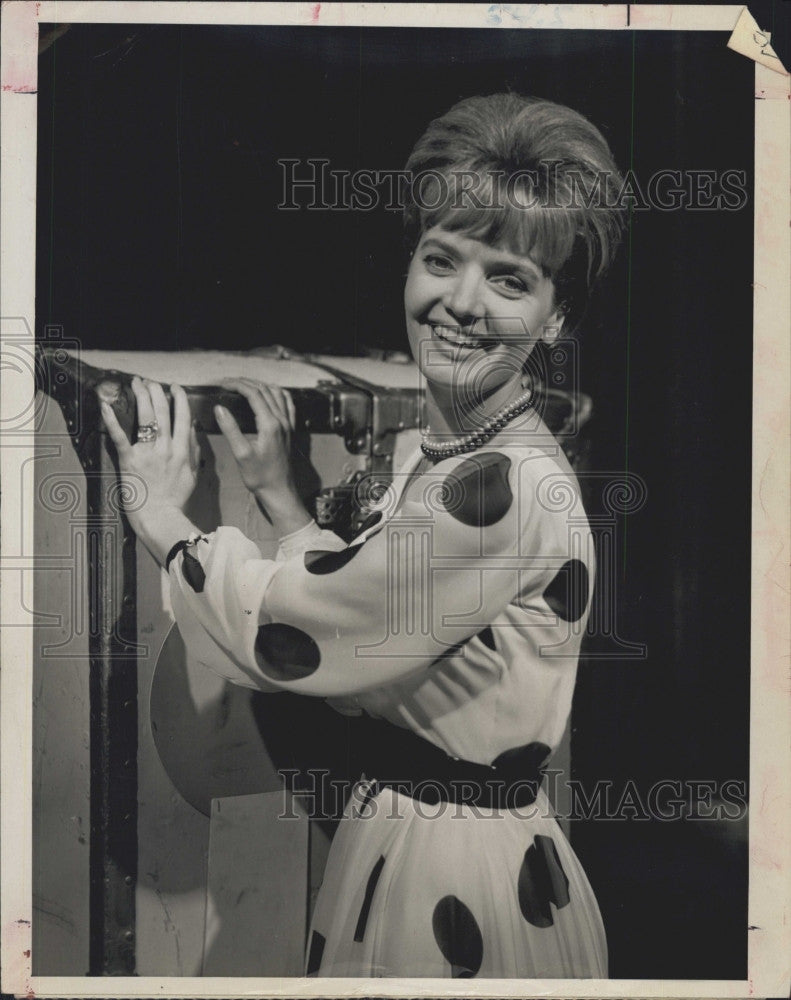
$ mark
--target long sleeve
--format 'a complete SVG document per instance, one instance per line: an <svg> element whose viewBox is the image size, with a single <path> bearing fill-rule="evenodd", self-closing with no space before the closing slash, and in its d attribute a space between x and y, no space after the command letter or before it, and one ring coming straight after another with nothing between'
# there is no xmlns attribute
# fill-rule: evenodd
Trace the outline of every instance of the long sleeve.
<svg viewBox="0 0 791 1000"><path fill-rule="evenodd" d="M329 550L337 551L346 547L346 543L338 536L329 530L321 529L315 521L311 520L302 528L279 539L279 547L276 557L276 561L283 561L302 554L308 550Z"/></svg>
<svg viewBox="0 0 791 1000"><path fill-rule="evenodd" d="M566 550L566 522L535 516L537 476L545 463L522 460L518 451L506 448L443 461L408 484L394 513L384 512L381 525L344 548L335 535L322 542L320 529L302 529L316 546L285 545L283 560L263 560L254 544L234 528L224 527L184 549L170 563L173 606L181 631L195 658L228 679L267 690L290 690L308 695L335 697L364 692L424 670L479 630L517 597L531 591L530 578L545 575L553 547L546 534L557 534L557 553ZM544 556L538 562L531 554L540 550Z"/></svg>

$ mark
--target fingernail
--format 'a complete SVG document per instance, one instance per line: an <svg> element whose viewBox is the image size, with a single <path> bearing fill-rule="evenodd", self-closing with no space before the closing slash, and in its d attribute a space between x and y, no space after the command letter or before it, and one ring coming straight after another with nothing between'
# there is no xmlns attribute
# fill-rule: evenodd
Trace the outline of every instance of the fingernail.
<svg viewBox="0 0 791 1000"><path fill-rule="evenodd" d="M215 415L218 417L225 417L228 413L225 407L218 404L214 408Z"/></svg>

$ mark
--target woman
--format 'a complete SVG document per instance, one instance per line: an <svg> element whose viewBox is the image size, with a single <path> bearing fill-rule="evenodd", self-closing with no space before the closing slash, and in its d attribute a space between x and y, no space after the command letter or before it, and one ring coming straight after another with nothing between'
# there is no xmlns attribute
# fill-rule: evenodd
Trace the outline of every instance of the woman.
<svg viewBox="0 0 791 1000"><path fill-rule="evenodd" d="M232 682L270 691L288 690L329 700L339 710L378 720L380 736L336 834L313 919L307 959L307 974L346 976L606 977L606 941L594 895L540 788L542 769L561 737L568 716L594 575L593 543L573 473L534 408L528 361L537 344L578 323L594 283L606 272L620 235L619 213L610 207L619 179L604 138L582 115L549 102L508 94L464 100L429 126L406 165L416 180L404 214L410 261L405 290L406 334L425 383L427 423L421 448L406 464L351 545L318 528L296 494L288 460L294 408L288 393L242 379L229 383L247 397L257 420L258 436L248 441L222 406L215 413L247 484L281 536L277 560L262 559L254 543L229 526L202 537L181 511L195 484L197 453L185 392L175 385L173 426L162 386L136 380L139 438L132 446L108 406L103 412L124 475L140 475L148 487L147 503L128 515L140 539L169 571L174 612L193 657Z"/></svg>

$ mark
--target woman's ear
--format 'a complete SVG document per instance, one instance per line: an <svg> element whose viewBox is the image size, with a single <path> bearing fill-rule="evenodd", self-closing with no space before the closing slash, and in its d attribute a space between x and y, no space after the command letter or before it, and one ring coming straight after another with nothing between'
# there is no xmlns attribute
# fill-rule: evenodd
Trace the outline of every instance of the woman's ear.
<svg viewBox="0 0 791 1000"><path fill-rule="evenodd" d="M566 308L565 305L561 305L556 310L548 319L544 325L542 331L541 338L545 343L550 344L554 342L560 335L564 324Z"/></svg>

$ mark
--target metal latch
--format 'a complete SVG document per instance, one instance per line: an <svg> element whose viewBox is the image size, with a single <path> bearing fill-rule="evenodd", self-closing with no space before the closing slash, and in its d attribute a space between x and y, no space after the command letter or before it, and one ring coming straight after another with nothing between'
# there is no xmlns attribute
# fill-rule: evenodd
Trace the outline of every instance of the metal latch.
<svg viewBox="0 0 791 1000"><path fill-rule="evenodd" d="M356 454L368 452L369 473L389 476L392 472L394 450L397 434L405 429L419 427L424 395L417 389L395 389L372 383L318 360L309 354L303 358L310 364L323 370L337 378L341 383L366 393L370 407L370 418L366 426L358 426L356 435L350 441L350 435L346 436L347 449ZM339 386L329 383L325 388L339 390Z"/></svg>

